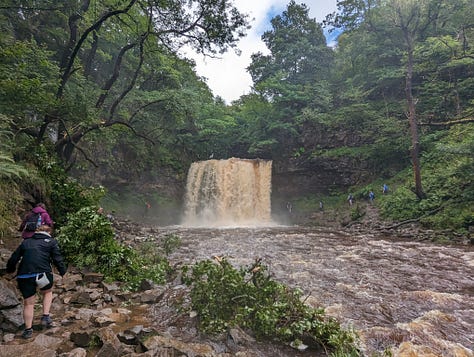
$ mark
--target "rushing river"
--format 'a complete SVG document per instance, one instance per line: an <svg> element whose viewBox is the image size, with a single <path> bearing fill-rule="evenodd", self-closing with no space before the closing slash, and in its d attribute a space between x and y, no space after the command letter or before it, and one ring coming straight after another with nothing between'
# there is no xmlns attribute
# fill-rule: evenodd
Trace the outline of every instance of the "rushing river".
<svg viewBox="0 0 474 357"><path fill-rule="evenodd" d="M370 236L299 227L240 228L230 229L207 229L171 228L160 228L160 235L174 233L180 237L182 244L169 258L173 263L188 264L215 256L226 256L235 266L248 265L261 257L276 279L290 286L302 289L309 296L307 303L325 308L327 314L338 319L344 327L353 328L358 332L365 355L370 356L392 350L394 356L474 356L474 250L472 246L448 246L429 243L386 239Z"/></svg>

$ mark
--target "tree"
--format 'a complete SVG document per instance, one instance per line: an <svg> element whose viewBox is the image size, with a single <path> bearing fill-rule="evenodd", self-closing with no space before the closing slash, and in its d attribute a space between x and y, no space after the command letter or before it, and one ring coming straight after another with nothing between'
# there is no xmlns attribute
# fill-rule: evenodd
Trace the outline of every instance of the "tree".
<svg viewBox="0 0 474 357"><path fill-rule="evenodd" d="M79 144L86 135L94 131L120 125L145 138L145 134L136 131L136 122L140 116L136 113L141 113L154 104L172 100L162 96L159 86L144 89L143 83L149 83L161 71L151 65L160 54L175 54L183 46L188 45L207 55L214 55L235 46L239 38L243 36L247 25L245 16L239 13L229 0L195 0L185 3L179 0L163 1L136 0L106 1L93 0L73 1L44 0L40 1L18 1L8 0L0 9L11 44L37 42L52 52L50 59L57 63L60 81L55 89L55 105L47 108L44 113L32 112L28 120L35 124L27 130L20 129L35 139L37 143L47 140L51 134L56 134L55 145L57 154L69 165L74 163L74 153L79 150L87 158L92 161ZM25 117L15 123L17 128L24 128ZM145 91L148 102L138 100Z"/></svg>
<svg viewBox="0 0 474 357"><path fill-rule="evenodd" d="M420 144L418 128L417 106L418 102L414 87L418 87L422 77L414 77L417 62L416 53L417 48L432 36L446 33L445 25L453 22L453 15L456 9L462 8L465 4L464 0L454 1L430 0L417 1L413 0L381 0L375 1L353 0L338 1L339 13L328 17L327 23L338 27L343 27L350 33L368 33L376 43L383 43L385 48L395 54L394 59L400 62L404 69L404 85L406 112L410 128L411 146L411 158L413 169L415 186L414 190L419 199L424 198L425 194L422 187L420 157Z"/></svg>
<svg viewBox="0 0 474 357"><path fill-rule="evenodd" d="M304 108L311 108L319 110L325 110L329 107L330 98L328 86L329 71L332 59L332 51L328 48L320 25L313 19L309 18L308 9L304 4L300 5L291 0L284 12L271 20L272 29L263 33L262 38L271 53L267 55L257 53L252 55L252 61L248 69L254 82L254 90L261 95L273 105L275 116L268 130L268 140L278 142L280 148L293 148L299 134L298 117ZM285 150L279 153L284 155L288 154Z"/></svg>

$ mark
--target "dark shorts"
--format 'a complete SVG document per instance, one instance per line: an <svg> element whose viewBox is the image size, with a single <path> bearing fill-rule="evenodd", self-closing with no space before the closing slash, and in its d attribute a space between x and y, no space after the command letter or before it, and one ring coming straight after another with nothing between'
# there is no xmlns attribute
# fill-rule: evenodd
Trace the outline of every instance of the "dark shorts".
<svg viewBox="0 0 474 357"><path fill-rule="evenodd" d="M17 281L18 287L22 295L25 299L30 297L36 294L37 288L38 288L36 284L36 277L33 277L29 278L17 278ZM43 291L51 289L53 284L53 274L48 272L46 274L50 282L51 283L42 288L39 290Z"/></svg>

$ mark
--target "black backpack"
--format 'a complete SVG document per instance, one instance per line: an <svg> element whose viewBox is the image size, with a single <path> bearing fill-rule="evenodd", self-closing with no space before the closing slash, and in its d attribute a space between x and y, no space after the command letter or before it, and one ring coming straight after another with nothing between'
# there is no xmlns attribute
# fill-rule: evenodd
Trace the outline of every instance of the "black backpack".
<svg viewBox="0 0 474 357"><path fill-rule="evenodd" d="M33 213L29 214L26 220L24 230L30 232L34 232L41 224L41 213L37 213L31 212Z"/></svg>

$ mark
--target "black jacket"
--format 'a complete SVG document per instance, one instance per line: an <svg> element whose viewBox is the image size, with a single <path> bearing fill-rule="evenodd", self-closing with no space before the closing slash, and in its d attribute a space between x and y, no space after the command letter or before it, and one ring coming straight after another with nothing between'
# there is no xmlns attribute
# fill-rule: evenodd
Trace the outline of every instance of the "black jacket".
<svg viewBox="0 0 474 357"><path fill-rule="evenodd" d="M17 275L33 273L52 272L52 268L51 263L55 265L60 275L63 276L67 270L65 265L56 240L48 234L44 232L37 232L30 238L24 239L20 246L13 252L7 263L7 272L11 273L15 271L17 263L21 260L18 268Z"/></svg>

